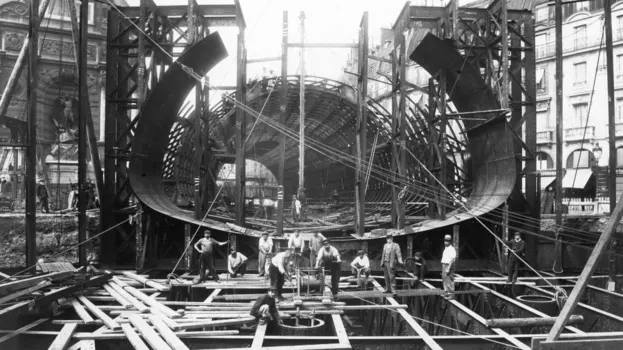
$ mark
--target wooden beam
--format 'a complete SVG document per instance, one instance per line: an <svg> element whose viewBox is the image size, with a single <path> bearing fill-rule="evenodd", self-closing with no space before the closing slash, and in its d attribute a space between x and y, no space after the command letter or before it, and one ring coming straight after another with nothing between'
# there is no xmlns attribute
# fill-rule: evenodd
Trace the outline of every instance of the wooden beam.
<svg viewBox="0 0 623 350"><path fill-rule="evenodd" d="M180 340L163 320L162 317L155 315L151 315L150 318L151 322L155 327L164 339L173 349L178 350L189 350L189 348Z"/></svg>
<svg viewBox="0 0 623 350"><path fill-rule="evenodd" d="M487 327L492 328L502 328L527 327L553 325L556 321L556 317L533 317L529 318L508 318L486 319ZM568 324L581 324L584 320L583 316L579 315L572 315L569 320Z"/></svg>
<svg viewBox="0 0 623 350"><path fill-rule="evenodd" d="M55 281L64 279L74 275L74 271L62 271L33 277L29 278L6 283L0 285L0 295L6 294L26 288L36 285L41 282L47 280Z"/></svg>
<svg viewBox="0 0 623 350"><path fill-rule="evenodd" d="M123 271L122 274L145 285L151 286L152 287L161 292L170 290L168 289L170 288L161 284L148 279L144 277L138 275L129 271Z"/></svg>
<svg viewBox="0 0 623 350"><path fill-rule="evenodd" d="M162 338L148 325L146 321L141 318L141 317L133 314L130 318L130 322L139 332L151 347L156 350L172 350Z"/></svg>
<svg viewBox="0 0 623 350"><path fill-rule="evenodd" d="M549 342L538 339L533 339L533 349L550 350L619 350L623 348L623 338L616 338L606 339L602 338L600 339L584 339L564 340L560 340L552 342Z"/></svg>
<svg viewBox="0 0 623 350"><path fill-rule="evenodd" d="M90 311L97 317L104 322L105 325L112 330L120 330L121 328L119 324L101 310L95 305L82 295L77 295L77 298L83 303L86 308Z"/></svg>
<svg viewBox="0 0 623 350"><path fill-rule="evenodd" d="M72 324L66 324L61 330L58 335L48 349L49 350L65 350L71 339L71 338L77 327L77 322Z"/></svg>
<svg viewBox="0 0 623 350"><path fill-rule="evenodd" d="M109 282L108 285L110 287L114 290L122 297L126 300L135 308L140 312L143 313L149 312L149 308L142 303L137 299L124 290L121 286L113 282Z"/></svg>
<svg viewBox="0 0 623 350"><path fill-rule="evenodd" d="M127 323L121 325L123 332L132 346L133 346L135 350L149 350L149 349L131 325Z"/></svg>
<svg viewBox="0 0 623 350"><path fill-rule="evenodd" d="M352 348L347 334L340 315L336 315L334 314L332 315L331 315L334 327L336 334L338 337L339 344L346 346L348 346L348 348Z"/></svg>
<svg viewBox="0 0 623 350"><path fill-rule="evenodd" d="M37 326L47 321L49 319L47 318L42 318L31 323L16 330L10 331L12 332L0 338L0 344L24 332L36 327Z"/></svg>
<svg viewBox="0 0 623 350"><path fill-rule="evenodd" d="M441 350L442 348L415 320L409 313L402 309L398 309L398 313L402 316L406 323L421 337L431 350ZM398 303L395 299L391 297L387 297L386 300L392 305L398 305ZM372 283L377 290L382 290L382 287L375 279Z"/></svg>
<svg viewBox="0 0 623 350"><path fill-rule="evenodd" d="M132 304L125 298L122 296L108 284L104 284L106 285L103 285L104 289L112 296L108 297L98 297L101 298L108 298L110 299L104 301L114 301L118 302L121 306L127 309L128 309L132 308ZM96 295L87 297L91 300L98 300Z"/></svg>
<svg viewBox="0 0 623 350"><path fill-rule="evenodd" d="M360 44L350 43L288 43L287 46L289 48L358 48Z"/></svg>
<svg viewBox="0 0 623 350"><path fill-rule="evenodd" d="M28 288L24 289L21 290L12 294L0 298L0 305L6 303L6 302L31 293L33 292L51 285L51 281L42 281L40 283Z"/></svg>
<svg viewBox="0 0 623 350"><path fill-rule="evenodd" d="M136 288L129 286L116 277L113 277L113 281L118 284L127 292L138 299L142 302L151 307L158 309L170 318L179 318L183 316L180 313L173 310L155 300L154 299L139 291Z"/></svg>
<svg viewBox="0 0 623 350"><path fill-rule="evenodd" d="M76 313L84 323L85 324L91 324L95 323L93 318L91 316L79 301L75 298L71 298L70 301L73 308Z"/></svg>
<svg viewBox="0 0 623 350"><path fill-rule="evenodd" d="M199 328L212 327L219 327L232 325L236 325L253 322L255 321L255 317L249 316L248 317L231 319L226 319L214 321L206 321L191 323L182 324L178 324L175 330L195 329Z"/></svg>
<svg viewBox="0 0 623 350"><path fill-rule="evenodd" d="M205 299L204 303L211 303L216 296L223 290L221 289L214 289L212 293Z"/></svg>
<svg viewBox="0 0 623 350"><path fill-rule="evenodd" d="M604 229L587 262L578 280L569 297L565 303L561 312L556 322L552 328L547 338L548 343L557 339L563 331L564 327L581 298L588 283L597 266L597 264L605 248L610 244L611 238L618 224L623 216L623 194L622 194Z"/></svg>
<svg viewBox="0 0 623 350"><path fill-rule="evenodd" d="M251 348L252 349L262 349L262 346L267 327L267 323L262 325L258 325L256 331Z"/></svg>

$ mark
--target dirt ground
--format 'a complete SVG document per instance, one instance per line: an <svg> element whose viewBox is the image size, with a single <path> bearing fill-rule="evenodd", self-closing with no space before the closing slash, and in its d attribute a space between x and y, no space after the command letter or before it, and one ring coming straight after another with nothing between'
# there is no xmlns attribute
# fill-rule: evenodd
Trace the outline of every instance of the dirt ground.
<svg viewBox="0 0 623 350"><path fill-rule="evenodd" d="M42 259L46 262L64 262L77 263L77 249L68 249L78 243L78 221L77 212L67 214L37 214L37 235L36 246L38 259ZM19 267L25 266L25 213L0 213L0 267L4 268ZM91 237L99 232L99 215L95 213L88 213L87 237ZM87 244L87 257L89 261L97 262L99 254L99 243L97 238Z"/></svg>

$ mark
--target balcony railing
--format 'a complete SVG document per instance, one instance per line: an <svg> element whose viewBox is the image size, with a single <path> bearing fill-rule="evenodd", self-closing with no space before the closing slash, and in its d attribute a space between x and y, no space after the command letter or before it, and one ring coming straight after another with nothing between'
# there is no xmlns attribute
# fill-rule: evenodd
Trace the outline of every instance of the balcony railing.
<svg viewBox="0 0 623 350"><path fill-rule="evenodd" d="M572 52L592 47L596 47L600 45L601 41L601 36L595 36L597 37L573 38L567 39L563 41L563 53ZM555 42L547 42L549 43L538 45L534 48L536 49L535 55L537 59L541 58L550 57L555 55ZM618 40L623 40L623 32L619 31L618 35L617 33Z"/></svg>
<svg viewBox="0 0 623 350"><path fill-rule="evenodd" d="M568 128L564 130L564 141L575 141L585 139L594 139L595 135L595 126L589 126L585 129L584 127Z"/></svg>
<svg viewBox="0 0 623 350"><path fill-rule="evenodd" d="M537 134L537 144L553 143L553 131L551 130L547 130L545 131L538 131Z"/></svg>

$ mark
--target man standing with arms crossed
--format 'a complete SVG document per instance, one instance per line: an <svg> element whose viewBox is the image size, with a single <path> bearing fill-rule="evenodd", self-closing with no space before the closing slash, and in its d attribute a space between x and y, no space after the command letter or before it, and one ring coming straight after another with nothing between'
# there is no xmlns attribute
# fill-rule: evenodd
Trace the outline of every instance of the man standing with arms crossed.
<svg viewBox="0 0 623 350"><path fill-rule="evenodd" d="M205 280L205 271L206 267L210 270L210 274L211 274L215 282L220 282L218 275L214 266L214 254L213 256L214 245L224 246L228 243L227 241L221 242L217 241L211 237L211 231L207 228L204 232L204 237L195 243L194 247L200 254L200 274L199 283Z"/></svg>
<svg viewBox="0 0 623 350"><path fill-rule="evenodd" d="M393 236L390 232L386 236L386 243L383 248L381 263L384 272L386 292L392 293L394 296L396 293L396 274L395 269L397 265L402 265L403 263L401 252L400 248L398 244L393 242Z"/></svg>
<svg viewBox="0 0 623 350"><path fill-rule="evenodd" d="M445 235L444 240L445 249L444 249L441 262L442 266L442 280L444 288L445 293L444 298L450 300L454 300L454 277L455 263L457 255L455 248L452 245L452 235Z"/></svg>
<svg viewBox="0 0 623 350"><path fill-rule="evenodd" d="M259 242L258 266L259 277L263 277L265 274L267 269L266 268L267 257L272 253L273 245L273 241L269 236L267 232L263 232Z"/></svg>

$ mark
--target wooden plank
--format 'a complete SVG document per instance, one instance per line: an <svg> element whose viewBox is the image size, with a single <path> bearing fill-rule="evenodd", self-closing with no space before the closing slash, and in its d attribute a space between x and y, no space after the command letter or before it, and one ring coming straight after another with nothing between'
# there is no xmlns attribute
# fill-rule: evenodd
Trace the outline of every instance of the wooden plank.
<svg viewBox="0 0 623 350"><path fill-rule="evenodd" d="M77 298L83 303L86 308L98 318L103 321L106 326L112 330L117 330L121 329L120 325L91 302L87 298L82 295L77 295Z"/></svg>
<svg viewBox="0 0 623 350"><path fill-rule="evenodd" d="M184 324L178 324L175 330L192 329L210 327L217 327L233 325L237 325L246 323L250 323L255 321L255 317L251 316L247 316L249 317L231 319L227 319L215 321L209 321L192 323Z"/></svg>
<svg viewBox="0 0 623 350"><path fill-rule="evenodd" d="M73 308L76 313L85 324L93 324L94 320L83 306L75 298L71 298L70 301Z"/></svg>
<svg viewBox="0 0 623 350"><path fill-rule="evenodd" d="M13 281L17 279L15 278L10 276L10 275L0 272L0 278L4 279L2 280L6 280Z"/></svg>
<svg viewBox="0 0 623 350"><path fill-rule="evenodd" d="M151 307L159 309L162 312L168 317L173 319L182 317L182 314L173 310L166 306L151 298L145 294L137 290L136 288L126 285L116 277L113 277L113 280L123 288L127 292L145 304Z"/></svg>
<svg viewBox="0 0 623 350"><path fill-rule="evenodd" d="M601 339L579 340L561 340L552 342L542 341L541 340L539 349L544 350L619 350L623 348L623 339L619 338L617 339Z"/></svg>
<svg viewBox="0 0 623 350"><path fill-rule="evenodd" d="M283 346L263 347L262 350L348 350L353 348L349 345L345 345L337 343L331 343L329 344L319 344L309 345L287 346ZM240 350L244 349L248 350L248 348L234 348L228 350Z"/></svg>
<svg viewBox="0 0 623 350"><path fill-rule="evenodd" d="M0 344L14 337L47 321L49 319L47 318L42 318L31 323L16 330L12 331L8 334L0 338Z"/></svg>
<svg viewBox="0 0 623 350"><path fill-rule="evenodd" d="M76 323L72 324L66 324L61 330L58 335L48 349L49 350L65 350L71 339L71 338L77 327Z"/></svg>
<svg viewBox="0 0 623 350"><path fill-rule="evenodd" d="M123 271L122 274L145 285L147 285L152 287L161 292L170 290L168 289L170 288L161 284L148 279L144 277L138 275L129 271Z"/></svg>
<svg viewBox="0 0 623 350"><path fill-rule="evenodd" d="M29 287L21 290L6 296L0 298L0 304L2 304L6 303L6 302L31 293L33 292L51 285L51 281L43 281L31 287Z"/></svg>
<svg viewBox="0 0 623 350"><path fill-rule="evenodd" d="M126 323L121 325L123 331L128 340L135 350L149 350L149 349L142 340L131 325Z"/></svg>
<svg viewBox="0 0 623 350"><path fill-rule="evenodd" d="M111 296L113 298L121 305L125 308L129 309L132 308L132 304L115 290L108 284L106 284L102 286L104 287L104 288Z"/></svg>
<svg viewBox="0 0 623 350"><path fill-rule="evenodd" d="M139 332L151 347L156 350L172 350L162 338L148 325L146 321L141 318L141 316L133 315L129 317L131 323Z"/></svg>
<svg viewBox="0 0 623 350"><path fill-rule="evenodd" d="M38 276L5 283L0 285L0 295L6 294L26 288L36 285L41 282L47 280L52 280L52 281L64 279L74 275L74 271L65 271L63 272L59 272L48 274Z"/></svg>
<svg viewBox="0 0 623 350"><path fill-rule="evenodd" d="M398 312L409 325L425 342L431 350L442 350L441 346L418 324L413 318L410 314L403 309L398 309ZM395 299L391 297L387 297L386 300L392 305L400 305ZM380 291L382 288L378 281L375 280L372 282L376 289Z"/></svg>
<svg viewBox="0 0 623 350"><path fill-rule="evenodd" d="M155 315L151 315L150 319L152 324L153 324L160 334L164 339L173 349L178 350L190 350L174 333L163 321L160 316Z"/></svg>
<svg viewBox="0 0 623 350"><path fill-rule="evenodd" d="M212 293L205 299L204 303L211 303L214 299L222 290L223 289L214 289Z"/></svg>
<svg viewBox="0 0 623 350"><path fill-rule="evenodd" d="M264 340L265 333L266 335L267 324L260 325L258 324L253 340L253 342L251 346L251 349L262 349L262 345Z"/></svg>
<svg viewBox="0 0 623 350"><path fill-rule="evenodd" d="M114 290L122 297L130 303L131 305L142 313L145 313L149 312L149 308L137 299L124 290L121 286L114 282L109 282L108 285L109 286Z"/></svg>
<svg viewBox="0 0 623 350"><path fill-rule="evenodd" d="M350 349L351 345L340 315L336 315L334 314L332 315L331 315L335 331L341 345L349 346Z"/></svg>

